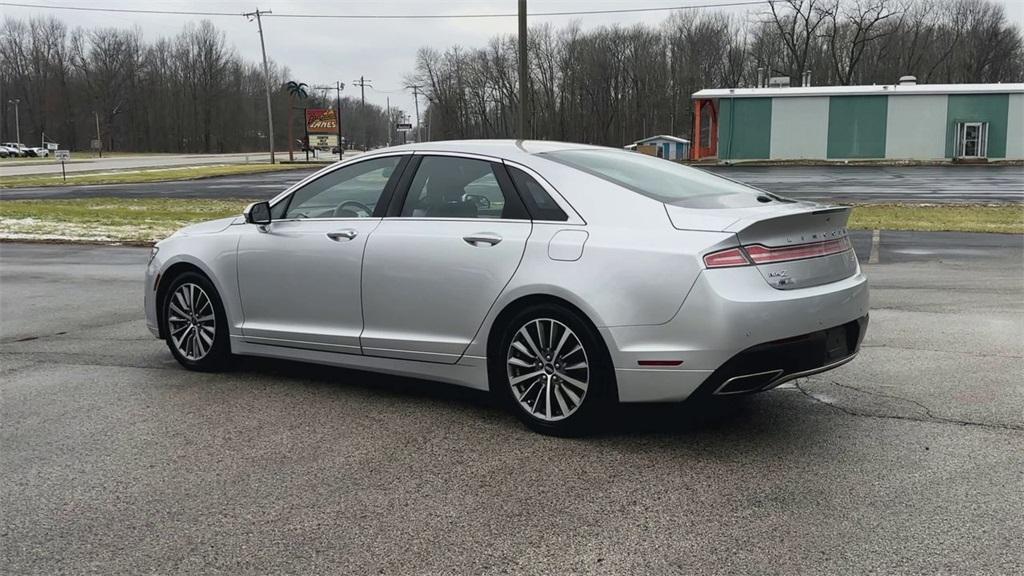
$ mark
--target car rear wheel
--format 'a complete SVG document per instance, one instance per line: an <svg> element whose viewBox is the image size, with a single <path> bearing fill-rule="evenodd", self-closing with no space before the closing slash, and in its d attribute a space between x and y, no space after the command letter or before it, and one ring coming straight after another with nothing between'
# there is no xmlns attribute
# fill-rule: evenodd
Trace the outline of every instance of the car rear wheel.
<svg viewBox="0 0 1024 576"><path fill-rule="evenodd" d="M614 375L599 337L584 319L570 309L554 304L543 304L529 307L517 314L507 323L499 348L500 356L492 359L492 379L518 417L533 430L547 434L562 436L575 436L593 431L606 411L614 384Z"/></svg>
<svg viewBox="0 0 1024 576"><path fill-rule="evenodd" d="M226 319L221 301L213 285L206 277L194 272L187 272L175 278L165 294L163 305L163 331L169 349L178 362L187 369L201 371L214 371L226 368L231 358Z"/></svg>

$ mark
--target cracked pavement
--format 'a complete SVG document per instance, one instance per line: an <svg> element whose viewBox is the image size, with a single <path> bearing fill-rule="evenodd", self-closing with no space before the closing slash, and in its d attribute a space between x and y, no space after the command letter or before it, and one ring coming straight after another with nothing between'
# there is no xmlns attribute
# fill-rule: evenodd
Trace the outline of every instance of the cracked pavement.
<svg viewBox="0 0 1024 576"><path fill-rule="evenodd" d="M0 244L0 571L12 574L742 574L1021 574L1024 560L1024 237L1001 235L895 233L882 231L878 264L864 265L872 285L871 325L859 358L835 371L799 380L770 393L695 406L628 406L615 413L606 434L576 441L531 434L481 394L429 382L252 358L234 373L200 374L180 370L164 346L146 332L141 309L141 281L147 250L113 247ZM853 241L864 263L871 236L857 233Z"/></svg>

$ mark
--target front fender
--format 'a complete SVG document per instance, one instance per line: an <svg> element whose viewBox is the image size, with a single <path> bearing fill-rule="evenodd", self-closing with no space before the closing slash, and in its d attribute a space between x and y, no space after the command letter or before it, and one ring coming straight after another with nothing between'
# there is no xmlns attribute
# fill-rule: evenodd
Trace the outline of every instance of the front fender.
<svg viewBox="0 0 1024 576"><path fill-rule="evenodd" d="M197 269L209 279L216 289L224 307L230 334L240 334L244 315L240 305L237 278L237 250L239 236L229 225L224 231L215 234L191 235L175 235L159 243L159 251L147 270L146 299L147 322L152 330L153 325L159 326L158 322L159 316L156 298L161 286L165 286L178 270L186 266Z"/></svg>

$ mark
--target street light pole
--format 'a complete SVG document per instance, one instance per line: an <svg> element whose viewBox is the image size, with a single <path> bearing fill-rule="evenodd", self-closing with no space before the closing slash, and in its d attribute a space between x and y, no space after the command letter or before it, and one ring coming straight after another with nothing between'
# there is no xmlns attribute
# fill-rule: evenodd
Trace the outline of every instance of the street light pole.
<svg viewBox="0 0 1024 576"><path fill-rule="evenodd" d="M20 126L19 109L20 99L9 99L8 104L13 103L15 108L16 132L16 140L19 144L21 142L20 133Z"/></svg>
<svg viewBox="0 0 1024 576"><path fill-rule="evenodd" d="M251 22L254 17L257 22L260 39L265 79L265 87L267 111L269 142L270 160L271 164L275 164L274 137L272 112L271 101L271 91L269 71L265 47L264 36L262 28L261 17L262 14L272 14L270 10L264 11L258 10L248 13L243 13Z"/></svg>

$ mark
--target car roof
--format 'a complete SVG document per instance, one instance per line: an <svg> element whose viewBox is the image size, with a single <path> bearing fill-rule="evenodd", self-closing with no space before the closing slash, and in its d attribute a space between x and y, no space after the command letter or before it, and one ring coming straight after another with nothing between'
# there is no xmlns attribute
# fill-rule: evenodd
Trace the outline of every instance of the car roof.
<svg viewBox="0 0 1024 576"><path fill-rule="evenodd" d="M604 147L585 144L540 140L485 139L475 140L456 140L434 141L402 145L376 150L370 153L379 153L400 151L421 152L458 152L484 155L513 160L522 157L545 152L574 149L599 149Z"/></svg>

